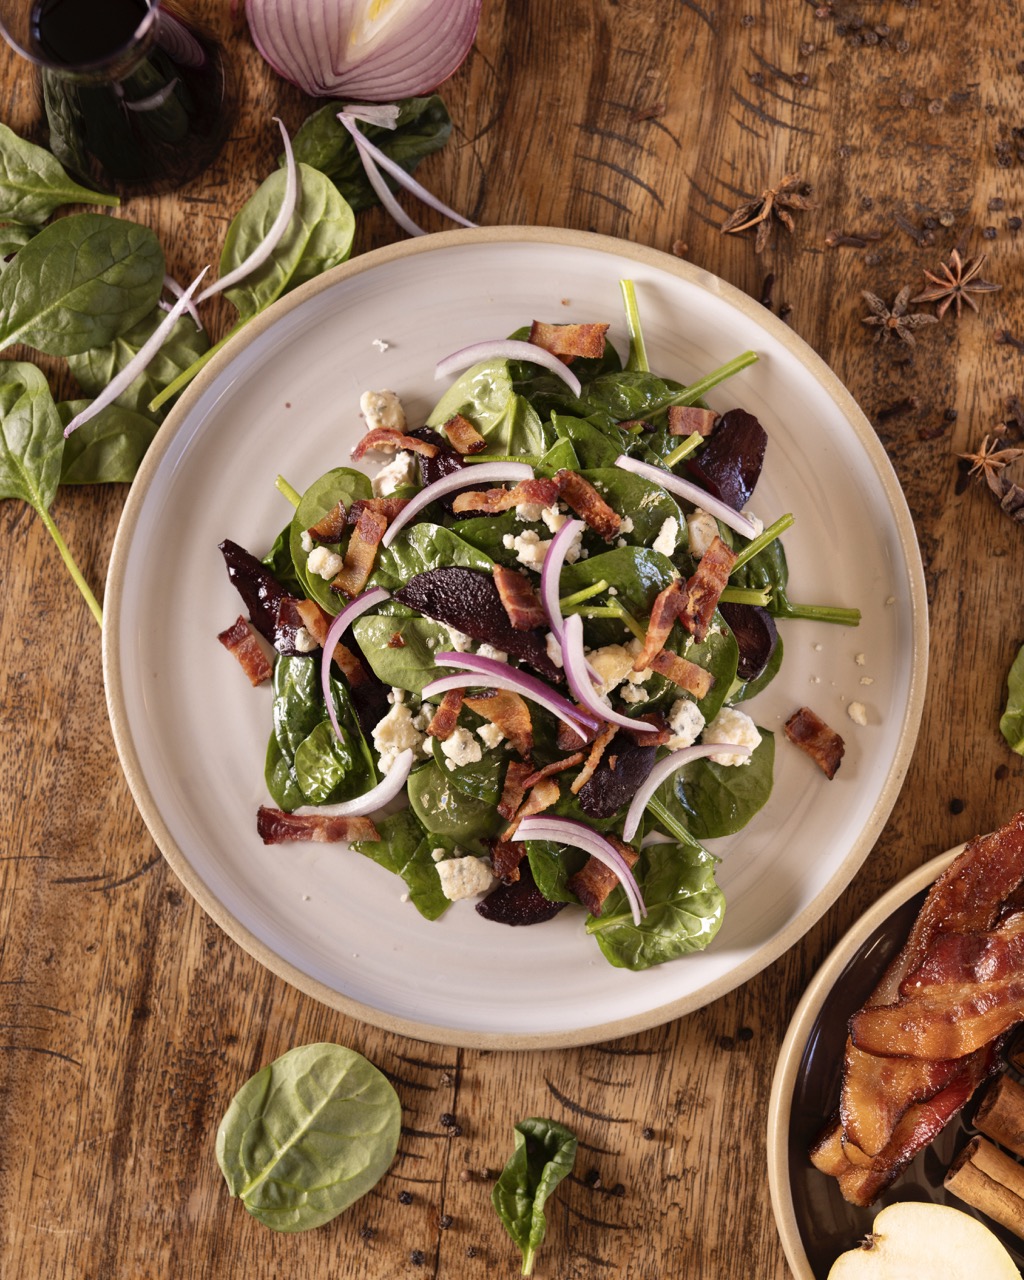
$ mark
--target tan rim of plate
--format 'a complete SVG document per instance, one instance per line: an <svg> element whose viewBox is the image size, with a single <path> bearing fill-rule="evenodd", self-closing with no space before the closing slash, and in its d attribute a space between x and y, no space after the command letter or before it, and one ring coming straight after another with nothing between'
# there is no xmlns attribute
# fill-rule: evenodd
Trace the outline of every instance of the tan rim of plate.
<svg viewBox="0 0 1024 1280"><path fill-rule="evenodd" d="M863 862L894 805L907 770L921 720L927 672L928 627L926 594L917 538L899 483L871 424L836 375L789 327L741 290L691 264L657 250L602 235L546 227L494 227L441 233L403 241L359 256L301 286L251 321L207 366L181 396L158 433L131 488L116 536L106 585L103 636L103 670L113 737L129 787L152 837L184 886L224 931L257 960L293 986L341 1012L381 1028L426 1041L468 1047L527 1049L589 1044L637 1033L700 1008L750 979L800 939L838 897ZM204 390L246 346L288 313L322 291L386 263L461 244L551 244L628 258L709 290L764 327L817 379L837 404L873 464L894 516L910 580L913 646L909 698L892 769L864 827L830 884L767 946L723 978L686 997L629 1018L566 1032L518 1035L450 1029L397 1017L367 1006L315 980L277 956L216 900L187 862L164 823L141 770L129 726L120 674L119 624L127 553L152 479L171 440Z"/></svg>
<svg viewBox="0 0 1024 1280"><path fill-rule="evenodd" d="M966 846L960 845L934 858L911 873L889 890L862 915L843 937L828 956L806 990L794 1013L782 1045L773 1079L767 1121L767 1152L770 1196L777 1227L787 1260L797 1280L816 1280L807 1257L797 1224L792 1197L789 1167L789 1136L792 1100L804 1051L813 1025L829 994L851 958L870 936L897 909L919 892L929 887Z"/></svg>

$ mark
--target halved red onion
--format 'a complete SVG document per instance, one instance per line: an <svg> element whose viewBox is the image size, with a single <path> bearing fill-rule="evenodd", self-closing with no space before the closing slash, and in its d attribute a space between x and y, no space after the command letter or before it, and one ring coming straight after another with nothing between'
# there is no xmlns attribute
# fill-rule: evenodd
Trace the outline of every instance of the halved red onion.
<svg viewBox="0 0 1024 1280"><path fill-rule="evenodd" d="M737 532L750 539L757 536L758 530L747 518L697 485L675 475L664 468L652 465L621 454L616 460L615 466L654 482L664 488L685 498Z"/></svg>
<svg viewBox="0 0 1024 1280"><path fill-rule="evenodd" d="M201 303L217 293L232 286L247 277L267 261L287 230L296 207L298 190L297 171L290 138L282 121L274 116L275 121L279 126L283 139L286 161L286 180L284 193L278 214L264 239L240 265L205 289L198 297L197 302Z"/></svg>
<svg viewBox="0 0 1024 1280"><path fill-rule="evenodd" d="M735 744L700 743L674 751L654 764L647 778L637 791L628 809L623 830L623 839L628 842L634 837L645 809L653 794L668 777L690 762L719 753L749 754L749 748Z"/></svg>
<svg viewBox="0 0 1024 1280"><path fill-rule="evenodd" d="M478 484L510 482L517 483L534 477L533 469L524 463L485 463L473 468L472 474L467 475L463 469L442 477L425 487L408 502L390 523L382 539L382 545L388 548L401 529L429 504L451 492L472 487Z"/></svg>
<svg viewBox="0 0 1024 1280"><path fill-rule="evenodd" d="M641 732L657 732L657 727L642 720L634 719L613 710L596 691L592 683L591 670L585 656L582 617L573 614L564 619L561 643L564 670L571 690L578 702L600 720Z"/></svg>
<svg viewBox="0 0 1024 1280"><path fill-rule="evenodd" d="M537 701L544 697L557 700L574 720L594 730L600 727L601 721L553 691L538 678L518 668L511 667L508 663L477 654L451 651L437 654L435 660L438 665L455 667L490 676L505 677L514 676L523 688L531 691L527 696L532 696Z"/></svg>
<svg viewBox="0 0 1024 1280"><path fill-rule="evenodd" d="M110 404L127 389L152 361L176 324L180 316L189 308L192 296L209 268L204 268L173 306L138 352L111 381L95 399L69 422L63 433L66 438Z"/></svg>
<svg viewBox="0 0 1024 1280"><path fill-rule="evenodd" d="M482 0L406 0L406 4L368 4L363 0L246 0L246 16L256 48L275 71L313 96L346 96L383 103L431 91L455 71L469 52L476 34Z"/></svg>
<svg viewBox="0 0 1024 1280"><path fill-rule="evenodd" d="M596 858L614 872L623 888L630 906L634 924L639 926L647 911L638 885L630 867L616 848L602 836L583 824L574 820L540 814L522 819L511 838L513 842L533 840L546 840L580 849Z"/></svg>
<svg viewBox="0 0 1024 1280"><path fill-rule="evenodd" d="M500 339L478 342L456 351L439 362L435 369L435 380L450 377L478 363L493 360L506 360L527 361L546 368L564 381L576 397L580 397L582 388L579 379L558 357L533 343L510 339Z"/></svg>
<svg viewBox="0 0 1024 1280"><path fill-rule="evenodd" d="M362 816L374 813L396 797L404 788L414 761L414 751L405 748L395 759L389 771L378 785L363 795L348 801L328 805L300 807L293 812L298 816L317 815L328 817Z"/></svg>
<svg viewBox="0 0 1024 1280"><path fill-rule="evenodd" d="M577 710L568 701L549 691L543 696L526 687L520 678L521 674L515 669L507 668L507 674L503 676L489 675L483 678L480 672L468 670L440 678L426 685L422 694L426 698L452 690L479 687L495 688L514 692L544 707L575 732L583 741L587 738L578 716L571 713Z"/></svg>
<svg viewBox="0 0 1024 1280"><path fill-rule="evenodd" d="M321 687L332 725L339 739L343 737L338 720L330 685L330 675L333 650L343 634L354 620L370 609L390 598L389 592L379 587L365 592L355 598L333 619L324 642L321 660Z"/></svg>
<svg viewBox="0 0 1024 1280"><path fill-rule="evenodd" d="M585 522L577 519L570 519L565 522L553 537L544 557L541 574L540 595L550 629L560 644L562 639L563 617L561 612L559 582L566 555L576 535L586 527Z"/></svg>

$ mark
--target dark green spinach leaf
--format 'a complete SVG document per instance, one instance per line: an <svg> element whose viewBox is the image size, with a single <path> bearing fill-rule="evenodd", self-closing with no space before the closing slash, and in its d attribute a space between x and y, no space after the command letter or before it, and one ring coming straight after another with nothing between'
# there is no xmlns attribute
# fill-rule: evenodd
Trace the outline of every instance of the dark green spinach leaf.
<svg viewBox="0 0 1024 1280"><path fill-rule="evenodd" d="M352 631L367 662L377 677L384 683L420 695L424 686L438 677L440 673L435 661L435 653L451 649L451 635L443 625L427 618L366 614L354 621Z"/></svg>
<svg viewBox="0 0 1024 1280"><path fill-rule="evenodd" d="M693 836L699 840L718 838L740 831L766 803L772 790L775 749L774 734L760 727L761 741L746 764L726 767L706 758L694 761L680 769L674 776L674 791L686 819L686 825Z"/></svg>
<svg viewBox="0 0 1024 1280"><path fill-rule="evenodd" d="M393 591L406 584L416 575L439 567L453 565L488 573L493 569L493 560L450 529L426 522L417 522L400 532L390 547L378 549L375 569L367 585L381 587Z"/></svg>
<svg viewBox="0 0 1024 1280"><path fill-rule="evenodd" d="M410 901L427 920L436 920L452 905L443 891L432 853L435 848L442 846L449 855L456 845L450 839L428 833L411 809L406 810L375 821L381 840L375 842L363 841L354 844L353 848L389 871L401 877L408 888Z"/></svg>
<svg viewBox="0 0 1024 1280"><path fill-rule="evenodd" d="M435 835L449 838L462 848L480 854L488 852L485 842L487 838L498 834L505 822L492 804L481 801L458 790L433 760L411 773L408 783L408 795L413 812L428 832Z"/></svg>
<svg viewBox="0 0 1024 1280"><path fill-rule="evenodd" d="M444 754L442 741L432 736L430 743L436 764L449 780L454 788L466 795L496 806L501 797L503 784L509 758L508 753L501 747L489 750L481 747L482 755L479 761L454 766Z"/></svg>
<svg viewBox="0 0 1024 1280"><path fill-rule="evenodd" d="M118 197L82 187L68 176L58 162L48 151L21 138L5 125L0 124L0 220L41 227L57 208L70 204L117 206L120 202Z"/></svg>
<svg viewBox="0 0 1024 1280"><path fill-rule="evenodd" d="M488 442L488 452L506 456L542 456L553 441L547 441L540 417L525 398L514 393L508 361L496 360L477 364L460 377L443 396L427 419L427 426L440 427L455 414L461 414L474 424Z"/></svg>
<svg viewBox="0 0 1024 1280"><path fill-rule="evenodd" d="M544 1210L545 1203L559 1183L573 1171L578 1139L568 1128L550 1119L530 1117L515 1125L515 1150L502 1172L492 1192L492 1204L509 1235L522 1254L522 1275L532 1275L537 1252L545 1237L547 1225Z"/></svg>
<svg viewBox="0 0 1024 1280"><path fill-rule="evenodd" d="M304 493L295 512L290 526L289 543L295 575L302 585L304 594L318 603L330 614L339 613L344 601L320 575L307 571L307 554L302 547L302 534L334 509L339 501L348 509L358 499L369 499L372 495L371 483L364 473L340 466L327 472L316 480ZM340 551L342 543L325 544L332 550Z"/></svg>
<svg viewBox="0 0 1024 1280"><path fill-rule="evenodd" d="M130 483L134 478L141 460L156 434L159 425L148 417L114 403L107 406L68 437L64 445L60 483L66 484ZM56 407L63 427L88 405L88 400L58 402Z"/></svg>

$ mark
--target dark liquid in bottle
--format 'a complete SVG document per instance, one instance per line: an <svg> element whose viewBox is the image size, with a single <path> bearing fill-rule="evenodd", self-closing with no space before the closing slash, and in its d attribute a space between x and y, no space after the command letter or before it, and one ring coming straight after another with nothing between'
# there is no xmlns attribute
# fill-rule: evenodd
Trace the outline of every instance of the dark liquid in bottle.
<svg viewBox="0 0 1024 1280"><path fill-rule="evenodd" d="M50 130L50 148L66 167L92 184L171 189L197 174L216 156L227 133L229 114L225 73L220 48L172 3L161 3L152 20L145 0L41 0L32 11L32 36L40 56L52 65L42 69L43 99Z"/></svg>

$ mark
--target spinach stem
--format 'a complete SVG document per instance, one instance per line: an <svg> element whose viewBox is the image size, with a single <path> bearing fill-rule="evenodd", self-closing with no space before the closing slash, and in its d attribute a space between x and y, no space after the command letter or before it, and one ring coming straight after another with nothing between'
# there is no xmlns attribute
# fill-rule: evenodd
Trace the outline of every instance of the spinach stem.
<svg viewBox="0 0 1024 1280"><path fill-rule="evenodd" d="M683 825L679 823L660 801L653 797L648 801L647 809L668 834L672 835L680 842L697 849L703 849L702 845L695 839Z"/></svg>
<svg viewBox="0 0 1024 1280"><path fill-rule="evenodd" d="M55 542L59 552L75 583L98 624L102 626L103 618L101 608L72 555L50 514L44 508L39 508L38 513L46 528Z"/></svg>
<svg viewBox="0 0 1024 1280"><path fill-rule="evenodd" d="M608 589L609 583L603 579L598 582L571 595L560 599L559 604L562 609L570 608Z"/></svg>
<svg viewBox="0 0 1024 1280"><path fill-rule="evenodd" d="M626 314L626 319L630 342L629 356L625 367L627 371L651 372L640 322L639 312L633 280L623 279L620 283Z"/></svg>
<svg viewBox="0 0 1024 1280"><path fill-rule="evenodd" d="M622 622L633 634L638 639L642 641L646 638L646 632L633 616L621 605L616 600L610 600L605 604L598 606L575 607L570 610L586 618L615 618Z"/></svg>
<svg viewBox="0 0 1024 1280"><path fill-rule="evenodd" d="M278 475L275 481L275 486L280 493L296 508L300 505L301 495L283 476Z"/></svg>
<svg viewBox="0 0 1024 1280"><path fill-rule="evenodd" d="M673 394L644 416L649 420L675 405L684 406L696 404L708 391L758 360L758 354L752 351L747 351L734 358L689 386Z"/></svg>
<svg viewBox="0 0 1024 1280"><path fill-rule="evenodd" d="M205 366L248 321L241 321L172 381L149 402L148 409L152 412L159 410L166 403L184 389Z"/></svg>
<svg viewBox="0 0 1024 1280"><path fill-rule="evenodd" d="M688 456L702 443L703 439L699 432L693 432L663 459L665 467L671 468L684 458Z"/></svg>
<svg viewBox="0 0 1024 1280"><path fill-rule="evenodd" d="M465 463L517 462L526 464L533 467L539 466L542 461L542 457L538 455L497 455L486 453L472 455L464 455L461 460Z"/></svg>
<svg viewBox="0 0 1024 1280"><path fill-rule="evenodd" d="M738 554L730 572L735 571L747 563L762 550L773 542L786 530L794 524L795 518L792 513L787 513L766 528L744 548Z"/></svg>
<svg viewBox="0 0 1024 1280"><path fill-rule="evenodd" d="M778 591L772 612L774 616L783 618L813 620L847 626L858 626L861 620L860 609L826 605L808 605L792 604L783 592Z"/></svg>
<svg viewBox="0 0 1024 1280"><path fill-rule="evenodd" d="M770 586L761 589L727 586L722 592L720 600L727 603L745 604L766 607L770 604L772 595Z"/></svg>

